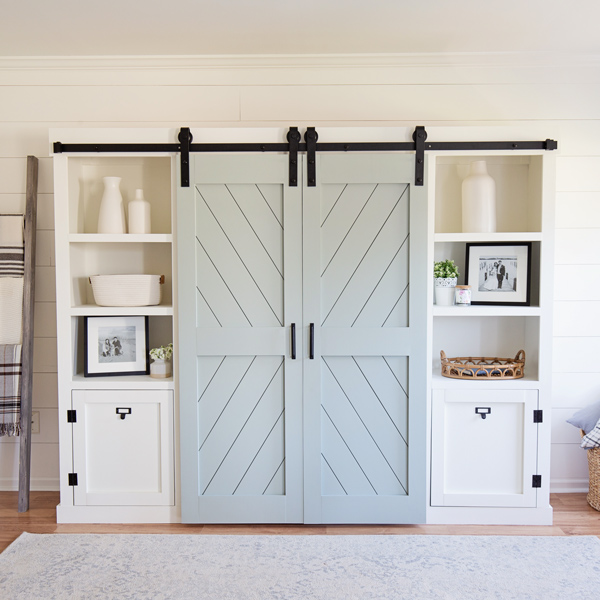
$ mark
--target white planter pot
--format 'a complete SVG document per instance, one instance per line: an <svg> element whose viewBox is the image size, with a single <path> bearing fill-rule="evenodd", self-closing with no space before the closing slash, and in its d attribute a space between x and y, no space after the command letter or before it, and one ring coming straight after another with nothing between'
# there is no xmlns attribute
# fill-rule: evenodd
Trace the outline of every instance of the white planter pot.
<svg viewBox="0 0 600 600"><path fill-rule="evenodd" d="M434 278L435 290L435 301L436 305L445 306L450 306L454 304L454 300L455 288L457 284L457 277L453 278Z"/></svg>
<svg viewBox="0 0 600 600"><path fill-rule="evenodd" d="M487 233L496 231L496 190L495 181L487 172L487 166L484 160L471 162L469 174L462 182L462 232L474 232Z"/></svg>
<svg viewBox="0 0 600 600"><path fill-rule="evenodd" d="M157 378L167 378L171 377L172 373L172 360L154 359L150 364L150 377Z"/></svg>

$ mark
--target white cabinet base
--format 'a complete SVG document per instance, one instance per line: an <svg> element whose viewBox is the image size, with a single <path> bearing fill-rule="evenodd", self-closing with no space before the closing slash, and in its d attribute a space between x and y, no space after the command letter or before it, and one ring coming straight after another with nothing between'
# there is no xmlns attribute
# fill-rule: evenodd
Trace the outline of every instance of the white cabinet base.
<svg viewBox="0 0 600 600"><path fill-rule="evenodd" d="M75 506L59 504L56 508L57 523L108 523L181 523L180 508L173 506L166 507L154 506Z"/></svg>
<svg viewBox="0 0 600 600"><path fill-rule="evenodd" d="M469 525L552 525L553 520L553 510L551 506L532 508L504 508L472 507L427 507L426 524Z"/></svg>

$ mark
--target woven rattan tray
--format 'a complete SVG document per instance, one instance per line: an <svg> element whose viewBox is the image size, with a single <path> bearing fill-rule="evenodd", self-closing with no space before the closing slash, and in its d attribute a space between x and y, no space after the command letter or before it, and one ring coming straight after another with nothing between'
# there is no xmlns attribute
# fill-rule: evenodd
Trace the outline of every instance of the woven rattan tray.
<svg viewBox="0 0 600 600"><path fill-rule="evenodd" d="M442 349L441 354L441 368L443 376L456 379L477 380L517 379L524 377L525 354L524 350L519 350L514 359L509 358L487 357L461 357L447 358L445 353Z"/></svg>

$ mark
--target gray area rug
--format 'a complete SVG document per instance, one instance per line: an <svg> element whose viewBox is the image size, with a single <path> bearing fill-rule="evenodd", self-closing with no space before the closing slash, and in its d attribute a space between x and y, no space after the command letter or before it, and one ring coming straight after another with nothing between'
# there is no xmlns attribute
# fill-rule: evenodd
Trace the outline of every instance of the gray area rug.
<svg viewBox="0 0 600 600"><path fill-rule="evenodd" d="M600 588L600 540L592 536L573 537L381 535L295 536L71 534L36 535L24 533L0 555L0 597L4 599L176 599L180 600L271 599L339 599L476 600L499 599L580 600L597 599Z"/></svg>

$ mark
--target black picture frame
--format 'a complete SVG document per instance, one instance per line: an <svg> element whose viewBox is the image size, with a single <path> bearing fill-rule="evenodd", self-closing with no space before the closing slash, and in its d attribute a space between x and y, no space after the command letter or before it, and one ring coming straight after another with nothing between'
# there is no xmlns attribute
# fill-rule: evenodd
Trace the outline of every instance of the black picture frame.
<svg viewBox="0 0 600 600"><path fill-rule="evenodd" d="M137 375L149 375L149 354L148 341L149 323L148 316L85 316L84 321L84 377L95 377Z"/></svg>
<svg viewBox="0 0 600 600"><path fill-rule="evenodd" d="M532 242L496 242L494 243L466 243L466 284L471 286L471 305L530 306Z"/></svg>

